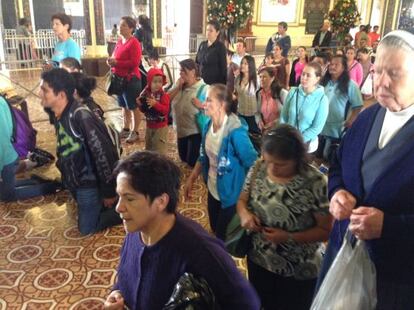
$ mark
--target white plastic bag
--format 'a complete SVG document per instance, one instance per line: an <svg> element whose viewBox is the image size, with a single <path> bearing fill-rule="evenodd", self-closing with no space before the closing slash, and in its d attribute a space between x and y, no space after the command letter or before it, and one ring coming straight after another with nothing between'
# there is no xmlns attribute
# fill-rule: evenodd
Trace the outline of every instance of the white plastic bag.
<svg viewBox="0 0 414 310"><path fill-rule="evenodd" d="M372 96L373 94L373 77L371 71L366 78L361 88L361 94L368 96Z"/></svg>
<svg viewBox="0 0 414 310"><path fill-rule="evenodd" d="M376 274L375 267L370 258L367 250L364 241L358 240L353 248L350 239L350 233L347 231L341 248L327 274L311 306L311 310L368 310L375 309L377 304L376 285Z"/></svg>

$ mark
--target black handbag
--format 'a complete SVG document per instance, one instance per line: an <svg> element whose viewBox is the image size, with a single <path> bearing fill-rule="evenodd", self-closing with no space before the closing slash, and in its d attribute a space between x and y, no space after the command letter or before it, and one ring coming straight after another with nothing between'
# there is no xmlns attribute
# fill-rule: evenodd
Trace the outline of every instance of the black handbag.
<svg viewBox="0 0 414 310"><path fill-rule="evenodd" d="M240 258L244 258L247 254L250 248L251 242L251 235L246 229L241 226L240 218L238 214L236 213L228 225L226 231L226 235L225 246L229 254L230 254L234 257Z"/></svg>
<svg viewBox="0 0 414 310"><path fill-rule="evenodd" d="M241 226L241 220L237 212L233 217L228 225L226 230L225 241L225 246L229 254L230 254L234 257L240 258L244 258L247 254L250 249L251 245L251 240L252 236L251 233ZM259 168L261 164L261 160L258 160L253 168L250 180L249 198L255 185L255 179Z"/></svg>
<svg viewBox="0 0 414 310"><path fill-rule="evenodd" d="M189 273L184 273L179 279L174 288L174 290L168 302L164 305L163 310L219 310L219 306L212 290L206 280L200 277L197 277Z"/></svg>
<svg viewBox="0 0 414 310"><path fill-rule="evenodd" d="M127 81L125 77L121 77L111 72L109 72L109 74L107 78L106 89L107 92L109 96L116 95L121 95L124 91L126 89Z"/></svg>

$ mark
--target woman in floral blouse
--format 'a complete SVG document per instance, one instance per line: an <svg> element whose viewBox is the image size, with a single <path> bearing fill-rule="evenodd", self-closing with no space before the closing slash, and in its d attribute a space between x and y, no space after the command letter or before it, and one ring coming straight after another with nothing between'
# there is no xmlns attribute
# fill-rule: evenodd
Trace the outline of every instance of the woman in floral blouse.
<svg viewBox="0 0 414 310"><path fill-rule="evenodd" d="M247 255L249 279L259 294L264 309L309 309L322 259L320 251L321 242L327 239L331 228L332 220L328 210L327 187L326 177L315 168L308 164L306 160L306 148L299 132L294 128L288 125L281 125L266 134L263 138L262 148L263 160L257 162L250 170L237 205L237 211L241 219L241 225L252 232L252 246Z"/></svg>

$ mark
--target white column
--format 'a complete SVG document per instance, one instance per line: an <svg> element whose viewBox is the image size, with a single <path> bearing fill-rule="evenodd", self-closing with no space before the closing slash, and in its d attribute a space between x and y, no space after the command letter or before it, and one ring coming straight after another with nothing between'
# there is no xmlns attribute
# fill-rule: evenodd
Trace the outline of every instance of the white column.
<svg viewBox="0 0 414 310"><path fill-rule="evenodd" d="M10 75L8 70L6 69L5 60L4 42L3 37L4 26L2 10L0 10L0 60L1 64L0 69L0 90L3 92L12 89L12 85L9 79ZM1 6L1 0L0 1L0 8Z"/></svg>

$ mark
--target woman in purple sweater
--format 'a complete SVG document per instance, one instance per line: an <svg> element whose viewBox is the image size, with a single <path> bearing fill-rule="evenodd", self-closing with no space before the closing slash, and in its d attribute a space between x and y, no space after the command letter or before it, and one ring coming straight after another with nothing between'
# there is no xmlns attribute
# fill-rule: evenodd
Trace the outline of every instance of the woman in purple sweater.
<svg viewBox="0 0 414 310"><path fill-rule="evenodd" d="M122 309L126 306L131 309L161 310L168 301L180 277L186 272L206 280L214 295L220 309L260 309L260 303L254 290L237 269L232 259L225 250L221 241L211 236L198 224L176 213L180 181L180 170L173 162L160 154L145 151L134 153L119 163L115 170L117 177L117 191L119 198L117 209L121 216L127 234L122 248L117 280L113 290L105 302L105 309L110 310Z"/></svg>

